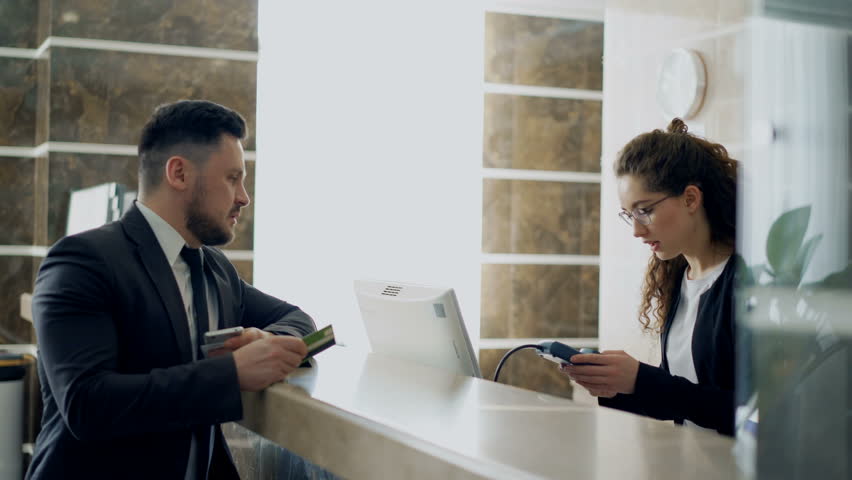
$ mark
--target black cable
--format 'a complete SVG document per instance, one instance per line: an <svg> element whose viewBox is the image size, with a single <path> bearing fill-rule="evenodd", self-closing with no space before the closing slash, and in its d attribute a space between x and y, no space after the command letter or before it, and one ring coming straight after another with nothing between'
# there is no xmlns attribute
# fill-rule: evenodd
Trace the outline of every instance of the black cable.
<svg viewBox="0 0 852 480"><path fill-rule="evenodd" d="M534 348L540 350L543 348L539 345L533 344L526 344L514 348L508 351L502 358L498 364L494 376L494 382L498 381L499 374L504 364L508 357L514 353L523 349L530 348Z"/></svg>

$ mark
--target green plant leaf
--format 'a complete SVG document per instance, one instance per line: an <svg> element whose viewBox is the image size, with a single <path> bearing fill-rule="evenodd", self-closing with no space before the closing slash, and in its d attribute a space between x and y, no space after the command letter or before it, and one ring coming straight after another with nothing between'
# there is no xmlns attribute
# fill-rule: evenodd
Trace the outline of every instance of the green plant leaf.
<svg viewBox="0 0 852 480"><path fill-rule="evenodd" d="M816 249L824 235L820 234L807 240L797 254L796 263L794 268L794 272L800 280L804 275Z"/></svg>
<svg viewBox="0 0 852 480"><path fill-rule="evenodd" d="M785 282L790 281L797 262L798 255L808 226L811 208L810 206L804 206L784 213L771 225L766 244L767 260L778 279L783 278Z"/></svg>

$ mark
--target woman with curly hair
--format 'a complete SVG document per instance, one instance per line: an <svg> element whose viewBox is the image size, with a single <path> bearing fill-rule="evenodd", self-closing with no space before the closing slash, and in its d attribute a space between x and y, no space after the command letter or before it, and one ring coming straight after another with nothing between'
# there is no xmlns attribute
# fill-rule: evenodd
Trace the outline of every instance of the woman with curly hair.
<svg viewBox="0 0 852 480"><path fill-rule="evenodd" d="M652 252L644 281L639 317L644 330L661 333L662 361L659 368L640 362L623 351L605 351L600 354L574 355L571 363L584 365L563 365L562 370L600 400L598 404L660 419L696 425L732 436L734 428L735 341L736 337L733 310L734 278L739 257L735 255L737 161L729 157L725 148L689 133L683 121L675 118L665 131L657 130L637 136L622 149L614 165L622 211L618 214L633 230L633 235L647 244Z"/></svg>

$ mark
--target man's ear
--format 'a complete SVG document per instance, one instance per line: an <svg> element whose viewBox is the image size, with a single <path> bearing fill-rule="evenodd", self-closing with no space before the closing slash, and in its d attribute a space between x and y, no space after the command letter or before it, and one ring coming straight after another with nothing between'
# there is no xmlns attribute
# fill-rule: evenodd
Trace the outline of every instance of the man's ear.
<svg viewBox="0 0 852 480"><path fill-rule="evenodd" d="M180 191L185 191L189 186L189 175L192 168L188 159L180 156L172 156L167 161L165 167L166 183L174 189Z"/></svg>
<svg viewBox="0 0 852 480"><path fill-rule="evenodd" d="M703 192L698 186L691 184L686 187L683 194L683 198L685 199L686 205L690 213L696 212L703 204Z"/></svg>

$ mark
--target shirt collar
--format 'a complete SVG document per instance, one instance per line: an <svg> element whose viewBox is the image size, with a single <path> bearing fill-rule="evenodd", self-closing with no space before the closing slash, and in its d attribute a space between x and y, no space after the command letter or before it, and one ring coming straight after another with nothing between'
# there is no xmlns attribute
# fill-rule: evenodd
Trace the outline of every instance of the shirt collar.
<svg viewBox="0 0 852 480"><path fill-rule="evenodd" d="M169 265L173 266L179 257L181 250L186 244L184 238L165 220L138 200L136 202L137 206L153 231L165 255Z"/></svg>

